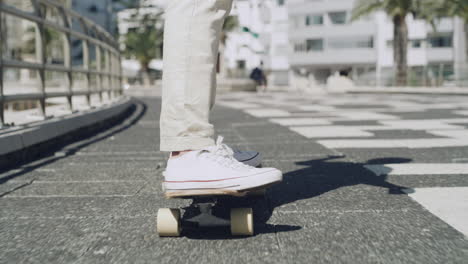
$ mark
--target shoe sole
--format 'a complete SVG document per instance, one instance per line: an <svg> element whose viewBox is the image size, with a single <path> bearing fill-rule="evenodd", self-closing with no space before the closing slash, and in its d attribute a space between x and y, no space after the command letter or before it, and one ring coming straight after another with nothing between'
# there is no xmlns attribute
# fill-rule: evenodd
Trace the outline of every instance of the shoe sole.
<svg viewBox="0 0 468 264"><path fill-rule="evenodd" d="M174 181L164 181L164 188L167 192L179 190L197 190L218 189L222 189L234 191L246 191L252 189L264 188L265 187L282 181L282 173L276 170L272 170L259 174L252 175L219 180L207 181L182 181L178 182Z"/></svg>

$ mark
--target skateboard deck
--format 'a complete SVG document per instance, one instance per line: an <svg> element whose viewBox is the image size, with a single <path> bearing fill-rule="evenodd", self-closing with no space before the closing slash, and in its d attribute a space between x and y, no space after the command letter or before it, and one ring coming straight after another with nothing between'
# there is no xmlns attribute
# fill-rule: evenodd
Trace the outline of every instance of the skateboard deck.
<svg viewBox="0 0 468 264"><path fill-rule="evenodd" d="M166 191L165 196L165 197L169 199L174 198L185 198L190 199L194 197L200 197L223 196L227 196L242 197L247 195L249 191L240 191L221 189L194 189L190 190L184 190Z"/></svg>

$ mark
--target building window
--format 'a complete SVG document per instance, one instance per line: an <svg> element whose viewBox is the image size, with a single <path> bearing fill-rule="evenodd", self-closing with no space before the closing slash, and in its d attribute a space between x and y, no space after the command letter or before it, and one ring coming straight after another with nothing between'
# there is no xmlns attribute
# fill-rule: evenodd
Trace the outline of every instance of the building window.
<svg viewBox="0 0 468 264"><path fill-rule="evenodd" d="M373 37L371 36L359 36L357 37L345 37L329 38L327 42L327 46L331 49L346 49L367 48L373 48Z"/></svg>
<svg viewBox="0 0 468 264"><path fill-rule="evenodd" d="M305 20L305 24L306 26L315 25L322 25L323 23L323 16L321 15L306 15Z"/></svg>
<svg viewBox="0 0 468 264"><path fill-rule="evenodd" d="M245 69L246 67L246 61L244 60L238 60L236 61L237 67L237 69Z"/></svg>
<svg viewBox="0 0 468 264"><path fill-rule="evenodd" d="M422 40L421 39L418 39L414 40L410 40L410 47L415 48L421 48L422 44Z"/></svg>
<svg viewBox="0 0 468 264"><path fill-rule="evenodd" d="M294 52L298 53L301 52L305 52L306 50L305 44L303 43L295 43L294 46Z"/></svg>
<svg viewBox="0 0 468 264"><path fill-rule="evenodd" d="M97 13L98 11L98 7L97 6L93 4L94 5L92 5L88 8L89 12L93 13Z"/></svg>
<svg viewBox="0 0 468 264"><path fill-rule="evenodd" d="M393 48L393 40L387 40L386 43L386 47L389 48Z"/></svg>
<svg viewBox="0 0 468 264"><path fill-rule="evenodd" d="M278 0L277 2L279 6L283 6L285 4L285 0Z"/></svg>
<svg viewBox="0 0 468 264"><path fill-rule="evenodd" d="M323 49L323 39L307 39L306 42L306 50L309 51L322 51Z"/></svg>
<svg viewBox="0 0 468 264"><path fill-rule="evenodd" d="M330 20L333 24L345 24L347 19L347 13L344 11L340 11L342 12L330 12L328 13Z"/></svg>
<svg viewBox="0 0 468 264"><path fill-rule="evenodd" d="M429 35L428 38L428 42L430 47L435 48L452 47L452 33L446 33L444 34L437 34Z"/></svg>

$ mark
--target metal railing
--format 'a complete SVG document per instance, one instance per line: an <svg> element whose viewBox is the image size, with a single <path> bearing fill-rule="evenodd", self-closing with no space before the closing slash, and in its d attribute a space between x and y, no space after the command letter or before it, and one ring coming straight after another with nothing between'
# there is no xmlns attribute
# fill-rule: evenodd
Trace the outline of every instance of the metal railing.
<svg viewBox="0 0 468 264"><path fill-rule="evenodd" d="M411 87L455 87L464 88L468 87L468 67L461 65L456 65L444 63L439 64L433 64L416 67L408 67L407 74L407 82L406 86ZM352 76L355 84L366 86L380 86L384 87L389 86L398 86L395 76L397 71L393 68L389 68L382 70L381 74L378 77L374 69L356 76Z"/></svg>
<svg viewBox="0 0 468 264"><path fill-rule="evenodd" d="M103 102L103 94L107 93L107 98L114 98L122 95L122 75L118 42L106 31L92 21L69 9L55 0L21 0L30 1L32 8L31 13L6 3L5 0L0 0L0 127L5 126L5 107L7 103L20 101L31 100L37 101L43 118L46 119L46 99L59 97L66 98L68 107L70 111L74 110L72 97L85 96L87 103L91 107L91 96L97 94ZM35 48L36 62L27 62L23 60L14 58L5 58L4 45L7 40L4 28L7 15L35 25ZM37 92L4 94L4 68L9 68L33 70L38 73L39 85ZM53 30L60 33L63 37L63 64L49 63L46 58L47 30ZM46 72L59 72L65 74L68 80L65 91L46 92ZM80 40L82 47L82 66L74 66L72 55L72 38ZM84 75L85 90L74 90L74 75L78 73ZM51 8L59 15L60 23L49 19L47 13ZM92 52L95 58L95 64L91 68L90 49L91 44L96 50ZM96 80L96 87L92 87L91 80L94 76ZM79 25L72 25L76 20Z"/></svg>

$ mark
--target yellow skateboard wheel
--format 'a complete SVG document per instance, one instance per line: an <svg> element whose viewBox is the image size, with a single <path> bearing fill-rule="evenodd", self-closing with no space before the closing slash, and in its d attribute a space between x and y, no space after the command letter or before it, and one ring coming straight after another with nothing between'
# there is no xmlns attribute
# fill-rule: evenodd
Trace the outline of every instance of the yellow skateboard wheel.
<svg viewBox="0 0 468 264"><path fill-rule="evenodd" d="M230 210L231 224L231 231L232 235L246 236L250 236L254 234L253 217L253 213L252 208L234 208Z"/></svg>
<svg viewBox="0 0 468 264"><path fill-rule="evenodd" d="M175 237L180 236L181 231L181 227L180 222L181 214L179 209L167 208L159 208L157 215L157 231L160 237L167 237L171 236Z"/></svg>

